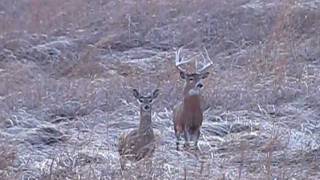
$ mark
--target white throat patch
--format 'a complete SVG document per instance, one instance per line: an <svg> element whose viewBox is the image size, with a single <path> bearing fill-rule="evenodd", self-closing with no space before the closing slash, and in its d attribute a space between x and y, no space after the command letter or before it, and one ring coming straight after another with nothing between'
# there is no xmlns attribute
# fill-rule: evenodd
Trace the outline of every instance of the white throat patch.
<svg viewBox="0 0 320 180"><path fill-rule="evenodd" d="M189 95L191 96L195 96L200 94L200 89L196 88L189 90Z"/></svg>

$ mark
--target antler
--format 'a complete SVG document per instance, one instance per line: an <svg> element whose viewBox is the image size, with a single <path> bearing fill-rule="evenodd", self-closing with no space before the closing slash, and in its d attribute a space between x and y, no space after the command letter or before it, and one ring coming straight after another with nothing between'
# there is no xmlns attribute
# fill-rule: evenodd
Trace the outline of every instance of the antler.
<svg viewBox="0 0 320 180"><path fill-rule="evenodd" d="M202 52L201 55L204 61L210 61L204 65L201 69L198 69L198 64L196 60L196 65L197 73L201 74L202 73L206 71L207 69L213 65L213 63L210 57L206 48L204 48L204 49L206 56L206 58Z"/></svg>
<svg viewBox="0 0 320 180"><path fill-rule="evenodd" d="M179 51L176 51L175 65L178 70L184 72L185 72L187 71L180 66L187 63L188 63L192 60L191 59L187 60L183 60L183 59L180 55L180 53L182 49L182 47L177 50Z"/></svg>

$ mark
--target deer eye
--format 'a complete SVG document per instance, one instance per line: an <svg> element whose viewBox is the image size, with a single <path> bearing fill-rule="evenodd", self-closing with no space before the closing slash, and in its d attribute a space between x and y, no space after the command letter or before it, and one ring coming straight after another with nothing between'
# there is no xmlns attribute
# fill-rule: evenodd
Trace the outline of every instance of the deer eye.
<svg viewBox="0 0 320 180"><path fill-rule="evenodd" d="M194 77L189 77L189 81L194 81Z"/></svg>
<svg viewBox="0 0 320 180"><path fill-rule="evenodd" d="M150 98L148 102L150 103L154 100L151 99Z"/></svg>
<svg viewBox="0 0 320 180"><path fill-rule="evenodd" d="M139 98L139 102L142 103L145 101L141 98Z"/></svg>

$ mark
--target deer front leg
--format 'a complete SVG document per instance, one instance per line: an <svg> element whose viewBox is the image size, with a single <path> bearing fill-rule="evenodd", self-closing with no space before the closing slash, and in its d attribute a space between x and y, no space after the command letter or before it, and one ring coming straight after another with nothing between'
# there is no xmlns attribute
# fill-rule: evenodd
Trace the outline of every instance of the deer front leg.
<svg viewBox="0 0 320 180"><path fill-rule="evenodd" d="M124 158L120 157L119 161L120 161L121 172L122 174L122 170L123 172L126 168L126 160Z"/></svg>
<svg viewBox="0 0 320 180"><path fill-rule="evenodd" d="M181 137L183 132L183 128L180 126L175 124L175 129L174 127L176 139L176 149L179 150L180 140L181 142Z"/></svg>
<svg viewBox="0 0 320 180"><path fill-rule="evenodd" d="M184 133L184 137L185 141L184 147L189 147L190 135L185 129Z"/></svg>
<svg viewBox="0 0 320 180"><path fill-rule="evenodd" d="M198 130L195 135L194 141L194 145L196 149L199 149L198 144L198 140L200 136L200 130Z"/></svg>
<svg viewBox="0 0 320 180"><path fill-rule="evenodd" d="M176 149L179 150L179 144L181 140L181 136L180 133L176 133Z"/></svg>

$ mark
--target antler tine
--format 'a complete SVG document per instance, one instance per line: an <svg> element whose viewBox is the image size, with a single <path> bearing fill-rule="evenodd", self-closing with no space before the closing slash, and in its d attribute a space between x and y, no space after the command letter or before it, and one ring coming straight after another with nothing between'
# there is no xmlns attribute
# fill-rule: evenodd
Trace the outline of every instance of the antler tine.
<svg viewBox="0 0 320 180"><path fill-rule="evenodd" d="M210 57L206 48L204 48L205 54L206 52L206 58L203 54L202 52L201 55L202 56L204 60L209 61L209 63L205 64L202 68L198 70L198 67L195 68L197 68L197 72L200 73L202 73L206 70L211 66L213 65L213 63Z"/></svg>
<svg viewBox="0 0 320 180"><path fill-rule="evenodd" d="M191 60L192 59L188 60L184 60L182 59L184 58L180 57L180 53L182 49L182 48L183 47L179 48L177 52L176 51L175 65L177 69L183 72L185 72L187 71L180 66L183 64L185 64L190 62Z"/></svg>

